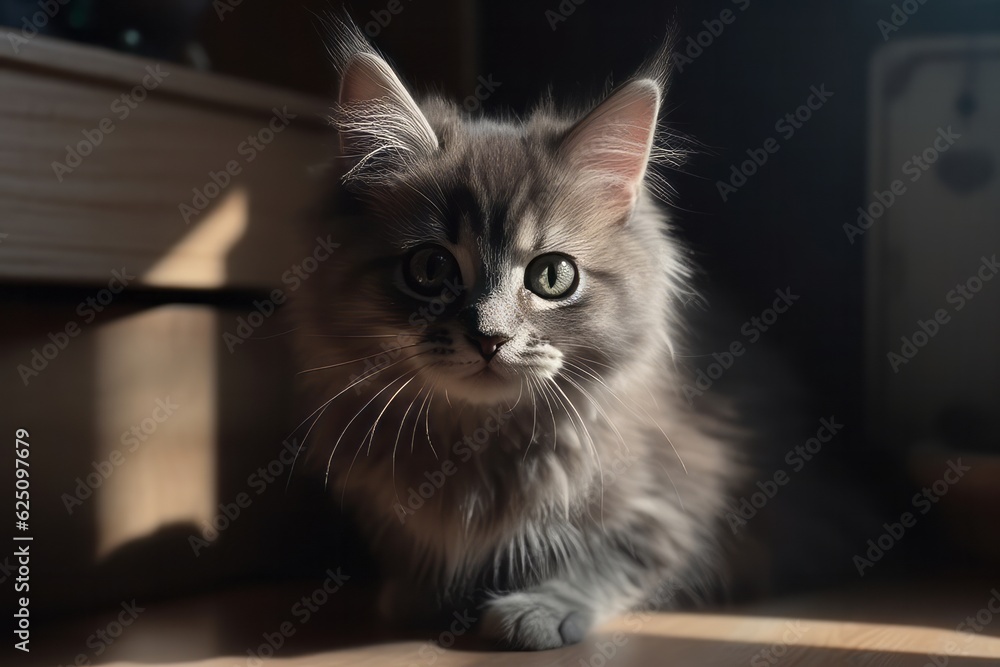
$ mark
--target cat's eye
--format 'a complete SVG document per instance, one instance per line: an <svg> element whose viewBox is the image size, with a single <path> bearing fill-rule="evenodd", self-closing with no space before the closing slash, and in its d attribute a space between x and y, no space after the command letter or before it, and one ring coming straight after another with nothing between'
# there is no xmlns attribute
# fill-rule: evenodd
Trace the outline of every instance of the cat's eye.
<svg viewBox="0 0 1000 667"><path fill-rule="evenodd" d="M525 287L542 298L549 299L558 299L567 298L575 292L579 282L578 270L571 260L567 256L555 253L538 256L528 266L525 273Z"/></svg>
<svg viewBox="0 0 1000 667"><path fill-rule="evenodd" d="M418 248L412 251L404 260L403 273L407 286L418 295L429 297L439 297L448 286L447 281L457 279L459 271L457 262L449 251L440 246L432 245Z"/></svg>

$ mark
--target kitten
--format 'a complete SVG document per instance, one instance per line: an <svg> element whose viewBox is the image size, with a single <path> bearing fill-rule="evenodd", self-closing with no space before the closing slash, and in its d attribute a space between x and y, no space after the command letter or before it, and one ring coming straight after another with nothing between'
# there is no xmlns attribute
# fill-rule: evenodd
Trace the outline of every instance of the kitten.
<svg viewBox="0 0 1000 667"><path fill-rule="evenodd" d="M483 635L517 649L546 649L579 642L594 625L649 602L662 603L664 587L696 589L716 568L717 536L729 489L739 471L722 421L694 413L680 391L685 379L673 361L682 337L681 305L690 299L690 269L653 194L662 191L649 164L677 156L656 143L666 76L665 54L585 113L560 113L550 101L520 121L473 116L438 96L416 101L384 58L353 27L341 25L334 46L342 83L332 122L339 131L342 196L355 215L336 217L334 238L342 246L307 284L298 302L299 337L313 397L321 399L306 437L340 499L353 508L387 571L382 607L393 616L415 616L473 599L481 604L473 614Z"/></svg>

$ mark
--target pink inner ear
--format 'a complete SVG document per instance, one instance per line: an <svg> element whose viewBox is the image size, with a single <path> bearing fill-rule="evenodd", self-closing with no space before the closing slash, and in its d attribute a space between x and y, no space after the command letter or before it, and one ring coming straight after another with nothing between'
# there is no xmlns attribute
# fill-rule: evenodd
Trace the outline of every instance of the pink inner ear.
<svg viewBox="0 0 1000 667"><path fill-rule="evenodd" d="M438 147L437 136L412 96L386 61L373 53L359 53L350 60L344 69L340 89L339 102L341 110L339 125L342 155L364 162L375 155L375 160L386 161L391 156L428 154Z"/></svg>
<svg viewBox="0 0 1000 667"><path fill-rule="evenodd" d="M390 80L386 78L387 74L372 57L365 54L361 54L350 61L343 74L340 93L340 104L347 104L355 102L397 97Z"/></svg>
<svg viewBox="0 0 1000 667"><path fill-rule="evenodd" d="M660 95L658 86L652 80L639 80L627 84L592 111L567 137L564 147L572 164L579 169L592 175L606 188L605 192L614 200L631 208L634 204L646 170L656 126Z"/></svg>

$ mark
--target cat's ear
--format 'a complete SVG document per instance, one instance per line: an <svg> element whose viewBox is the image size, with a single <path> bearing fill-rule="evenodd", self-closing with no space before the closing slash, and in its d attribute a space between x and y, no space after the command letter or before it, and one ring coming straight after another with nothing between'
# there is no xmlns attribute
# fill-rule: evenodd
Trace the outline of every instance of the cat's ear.
<svg viewBox="0 0 1000 667"><path fill-rule="evenodd" d="M437 150L439 143L434 130L407 89L388 63L377 54L364 50L350 56L342 68L337 112L333 120L339 131L342 157L352 165L344 180L375 181L408 164L417 158L428 155Z"/></svg>
<svg viewBox="0 0 1000 667"><path fill-rule="evenodd" d="M631 81L613 93L573 127L562 143L561 151L572 168L579 171L587 188L597 188L604 202L623 219L627 219L635 205L645 177L653 146L661 100L661 87L655 79L645 78Z"/></svg>

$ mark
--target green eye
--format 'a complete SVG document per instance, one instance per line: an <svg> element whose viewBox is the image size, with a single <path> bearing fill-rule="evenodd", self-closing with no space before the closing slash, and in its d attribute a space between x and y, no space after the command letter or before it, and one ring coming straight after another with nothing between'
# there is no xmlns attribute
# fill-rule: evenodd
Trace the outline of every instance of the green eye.
<svg viewBox="0 0 1000 667"><path fill-rule="evenodd" d="M525 287L542 298L549 299L559 299L568 297L575 291L578 285L578 272L576 267L570 259L562 254L552 253L537 257L528 265L525 275Z"/></svg>
<svg viewBox="0 0 1000 667"><path fill-rule="evenodd" d="M408 287L419 295L430 297L438 297L446 287L446 280L458 277L458 266L456 261L449 251L442 247L434 245L421 247L410 253L404 260L403 273Z"/></svg>

